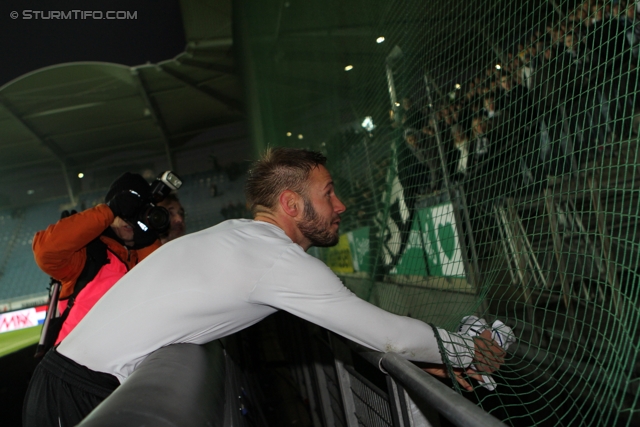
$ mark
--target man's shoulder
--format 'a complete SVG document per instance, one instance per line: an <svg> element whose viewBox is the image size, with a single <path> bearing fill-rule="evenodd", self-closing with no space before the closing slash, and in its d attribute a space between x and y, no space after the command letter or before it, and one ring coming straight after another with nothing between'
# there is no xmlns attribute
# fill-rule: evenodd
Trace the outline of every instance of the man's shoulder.
<svg viewBox="0 0 640 427"><path fill-rule="evenodd" d="M262 241L272 244L279 242L283 244L294 244L291 240L280 227L266 222L247 219L235 219L224 221L214 226L191 235L200 235L203 237L217 239L226 236L230 239L236 241L250 241L256 243Z"/></svg>
<svg viewBox="0 0 640 427"><path fill-rule="evenodd" d="M264 233L269 234L284 234L284 231L280 227L263 221L258 221L251 219L229 219L231 220L226 220L210 228L209 230L220 232L234 230L245 230L253 233L260 234Z"/></svg>

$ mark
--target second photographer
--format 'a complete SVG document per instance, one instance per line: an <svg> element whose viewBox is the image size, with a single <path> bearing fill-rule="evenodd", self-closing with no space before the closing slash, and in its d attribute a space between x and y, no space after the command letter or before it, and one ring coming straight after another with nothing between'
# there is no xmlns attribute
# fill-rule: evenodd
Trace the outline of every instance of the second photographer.
<svg viewBox="0 0 640 427"><path fill-rule="evenodd" d="M169 226L168 214L165 209L153 204L165 196L158 189L171 191L178 188L169 184L169 188L159 178L151 187L141 175L127 172L113 182L105 198L105 202L82 212L72 214L36 234L33 241L33 249L36 262L43 271L61 283L58 308L60 317L48 333L48 342L58 344L69 334L95 304L123 275L160 246L158 235L166 231Z"/></svg>

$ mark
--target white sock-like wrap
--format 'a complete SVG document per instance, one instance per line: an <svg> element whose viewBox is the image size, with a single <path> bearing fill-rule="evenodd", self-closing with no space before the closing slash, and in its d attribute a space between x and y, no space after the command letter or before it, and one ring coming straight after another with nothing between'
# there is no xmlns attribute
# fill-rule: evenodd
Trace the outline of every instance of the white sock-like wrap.
<svg viewBox="0 0 640 427"><path fill-rule="evenodd" d="M454 368L467 368L473 362L474 354L474 348L475 344L472 338L467 334L463 334L451 333L443 329L433 327L434 333L439 340L439 344L442 346L440 352L444 362L448 361Z"/></svg>
<svg viewBox="0 0 640 427"><path fill-rule="evenodd" d="M473 337L478 336L484 331L488 329L491 330L491 338L501 347L506 351L510 345L516 341L516 339L511 328L499 320L496 320L490 328L487 322L483 319L473 316L465 316L462 320L458 328L459 332ZM485 388L492 391L496 388L497 384L489 374L482 374L483 382L480 384ZM472 364L471 369L477 370Z"/></svg>

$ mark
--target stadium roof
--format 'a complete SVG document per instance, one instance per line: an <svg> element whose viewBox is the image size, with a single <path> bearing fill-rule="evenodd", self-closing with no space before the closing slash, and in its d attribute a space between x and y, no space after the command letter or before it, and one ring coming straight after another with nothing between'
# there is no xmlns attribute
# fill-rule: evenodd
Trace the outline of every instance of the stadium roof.
<svg viewBox="0 0 640 427"><path fill-rule="evenodd" d="M190 173L193 161L184 159L187 153L214 147L221 142L247 138L241 82L233 53L231 0L180 0L186 47L184 52L173 59L134 67L105 63L65 63L31 72L0 88L0 207L17 206L80 189L76 173L101 169L104 181L126 168L130 170L157 170L159 166L176 168L179 173ZM479 11L477 7L455 0L437 23L425 10L408 15L403 2L374 2L378 7L369 7L367 3L332 0L327 4L276 2L251 6L254 25L251 30L254 41L253 59L259 68L257 75L259 96L268 98L262 107L266 124L274 129L271 138L302 134L309 143L324 141L327 129L374 114L376 123L386 119L388 101L373 103L371 96L388 97L384 60L399 46L414 68L399 67L396 83L402 95L415 91L410 78L428 72L444 93L496 61L499 54L495 41L512 32L507 21L491 14L509 2L500 1L490 10ZM460 57L455 54L461 46L472 42L478 46L471 55ZM407 35L420 34L425 26L436 27L438 35L427 39ZM422 70L426 58L438 56L441 69ZM462 13L467 24L454 31L440 21L460 21ZM338 19L320 12L327 7L341 9ZM472 37L474 33L489 34L481 28L492 30L495 37ZM383 34L388 39L381 45L374 41ZM482 26L475 12L486 17ZM345 73L347 64L356 68ZM382 107L376 114L372 106Z"/></svg>
<svg viewBox="0 0 640 427"><path fill-rule="evenodd" d="M16 79L0 88L0 196L0 207L17 206L80 190L77 173L97 168L107 169L124 164L144 166L153 158L163 158L167 167L174 169L176 153L236 137L244 137L244 127L239 125L244 119L241 85L232 54L230 2L197 2L188 0L181 3L187 45L185 51L176 57L159 63L131 67L112 63L84 62L59 64L31 72ZM194 138L208 132L209 138ZM181 165L188 170L188 162Z"/></svg>

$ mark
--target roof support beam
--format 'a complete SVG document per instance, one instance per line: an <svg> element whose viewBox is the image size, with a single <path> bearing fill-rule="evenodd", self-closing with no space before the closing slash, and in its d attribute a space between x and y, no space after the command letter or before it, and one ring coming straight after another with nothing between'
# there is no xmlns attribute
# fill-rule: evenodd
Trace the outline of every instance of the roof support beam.
<svg viewBox="0 0 640 427"><path fill-rule="evenodd" d="M24 119L10 104L5 97L0 95L0 105L11 115L13 119L19 122L31 135L35 139L46 148L50 151L54 158L60 163L71 204L75 204L76 200L72 183L69 174L71 169L75 167L69 160L65 152L52 140L42 134Z"/></svg>
<svg viewBox="0 0 640 427"><path fill-rule="evenodd" d="M62 163L66 163L66 155L62 149L54 142L42 135L34 128L22 118L8 102L4 97L0 95L0 103L11 116L15 120L22 124L22 126L28 130L32 137L39 141L42 145L46 147L56 159Z"/></svg>
<svg viewBox="0 0 640 427"><path fill-rule="evenodd" d="M45 165L51 162L55 162L58 160L50 159L39 159L28 162L16 163L9 166L0 167L0 172L6 172L23 169L23 168L32 167L43 165Z"/></svg>
<svg viewBox="0 0 640 427"><path fill-rule="evenodd" d="M376 30L370 26L354 26L352 27L338 27L317 29L280 33L277 37L281 39L285 38L298 39L302 37L316 37L320 38L331 37L372 37Z"/></svg>
<svg viewBox="0 0 640 427"><path fill-rule="evenodd" d="M234 111L241 113L243 112L243 108L242 103L216 90L206 86L202 86L197 82L189 77L163 64L159 64L158 67L163 71L177 80L190 87L226 105Z"/></svg>
<svg viewBox="0 0 640 427"><path fill-rule="evenodd" d="M141 73L136 69L132 67L131 72L137 84L140 94L148 108L154 121L162 136L165 152L170 170L174 170L174 164L173 157L171 153L171 149L168 130L161 114L160 109L156 101L149 94L149 89Z"/></svg>
<svg viewBox="0 0 640 427"><path fill-rule="evenodd" d="M130 148L137 147L152 143L155 145L164 140L160 137L155 138L140 140L133 142L128 142L121 144L111 144L101 147L77 153L71 156L75 157L88 156L103 153L113 153L113 151L121 150L125 150ZM166 145L164 145L162 150L166 153ZM154 152L157 148L153 148ZM172 167L171 163L169 167Z"/></svg>
<svg viewBox="0 0 640 427"><path fill-rule="evenodd" d="M225 74L236 75L236 70L234 66L213 63L194 58L191 54L185 53L176 57L175 60L182 64L191 66L211 71L215 71L220 72Z"/></svg>
<svg viewBox="0 0 640 427"><path fill-rule="evenodd" d="M94 133L109 131L121 128L143 123L148 122L149 118L142 118L113 124L105 126L94 127L86 129L74 130L69 132L59 133L56 134L56 137L61 139L73 136ZM73 153L68 155L69 157L73 156Z"/></svg>
<svg viewBox="0 0 640 427"><path fill-rule="evenodd" d="M197 41L192 41L188 42L187 46L187 50L203 50L208 49L225 48L233 46L233 40L230 36L229 38L224 38L212 39Z"/></svg>

